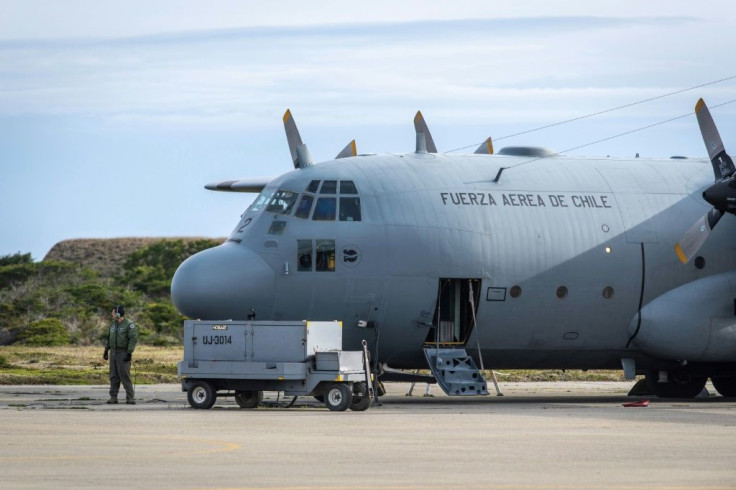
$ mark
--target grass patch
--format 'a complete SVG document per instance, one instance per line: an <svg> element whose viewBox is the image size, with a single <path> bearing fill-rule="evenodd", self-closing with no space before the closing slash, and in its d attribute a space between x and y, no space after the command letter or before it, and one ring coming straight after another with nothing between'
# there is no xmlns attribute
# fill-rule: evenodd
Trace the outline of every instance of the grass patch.
<svg viewBox="0 0 736 490"><path fill-rule="evenodd" d="M68 385L105 384L109 383L108 370L108 362L102 358L103 350L102 346L72 346L50 347L14 346L0 346L0 358L4 359L4 365L0 366L0 385L10 385L27 384L32 385L47 384ZM183 349L179 347L161 347L139 346L134 353L131 376L137 384L176 383L177 363L183 358Z"/></svg>
<svg viewBox="0 0 736 490"><path fill-rule="evenodd" d="M0 385L39 384L63 385L108 384L108 362L102 359L103 350L102 346L71 346L49 347L17 346L0 346ZM177 383L177 364L183 357L183 347L157 347L141 345L137 348L133 355L133 365L130 373L136 384ZM499 382L564 381L625 381L622 370L593 370L589 371L573 370L502 370L496 372ZM421 373L428 374L428 370Z"/></svg>

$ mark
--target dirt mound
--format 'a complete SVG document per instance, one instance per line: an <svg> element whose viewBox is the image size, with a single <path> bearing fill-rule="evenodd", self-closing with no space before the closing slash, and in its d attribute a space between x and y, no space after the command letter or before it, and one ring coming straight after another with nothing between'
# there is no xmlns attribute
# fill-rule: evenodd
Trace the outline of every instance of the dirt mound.
<svg viewBox="0 0 736 490"><path fill-rule="evenodd" d="M61 241L53 246L42 260L59 260L82 264L100 273L104 277L110 277L118 272L129 255L143 247L162 240L182 240L186 242L202 239L206 237L129 237L125 238L99 239L73 239ZM224 242L225 238L216 238L220 240Z"/></svg>

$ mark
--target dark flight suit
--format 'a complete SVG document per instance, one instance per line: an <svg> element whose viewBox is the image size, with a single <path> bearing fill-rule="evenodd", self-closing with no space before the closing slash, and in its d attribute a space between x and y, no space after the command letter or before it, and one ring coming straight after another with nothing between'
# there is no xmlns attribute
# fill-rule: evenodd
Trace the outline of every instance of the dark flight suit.
<svg viewBox="0 0 736 490"><path fill-rule="evenodd" d="M138 336L138 332L133 322L124 318L121 322L113 321L109 329L105 349L110 350L109 357L110 398L116 401L121 382L126 392L126 401L134 401L134 388L131 381L130 372L131 361L125 359L130 354L132 354L135 348Z"/></svg>

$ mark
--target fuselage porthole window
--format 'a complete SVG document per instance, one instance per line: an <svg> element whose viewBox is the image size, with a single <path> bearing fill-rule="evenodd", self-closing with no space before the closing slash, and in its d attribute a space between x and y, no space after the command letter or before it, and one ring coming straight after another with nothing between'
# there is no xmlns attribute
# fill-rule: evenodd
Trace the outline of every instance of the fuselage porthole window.
<svg viewBox="0 0 736 490"><path fill-rule="evenodd" d="M336 217L336 197L322 197L317 199L317 201L312 219L319 221L334 221Z"/></svg>
<svg viewBox="0 0 736 490"><path fill-rule="evenodd" d="M299 203L295 212L295 217L304 219L308 219L312 206L314 198L313 196L308 194L304 194L301 199Z"/></svg>
<svg viewBox="0 0 736 490"><path fill-rule="evenodd" d="M271 200L265 212L272 212L277 214L286 215L290 214L298 197L298 193L285 190L279 190Z"/></svg>
<svg viewBox="0 0 736 490"><path fill-rule="evenodd" d="M361 221L360 197L340 197L339 221Z"/></svg>

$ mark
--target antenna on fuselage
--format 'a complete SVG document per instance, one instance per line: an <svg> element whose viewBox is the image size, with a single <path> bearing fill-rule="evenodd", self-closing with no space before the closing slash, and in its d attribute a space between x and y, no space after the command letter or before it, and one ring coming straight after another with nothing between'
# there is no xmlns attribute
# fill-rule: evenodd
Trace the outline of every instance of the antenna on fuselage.
<svg viewBox="0 0 736 490"><path fill-rule="evenodd" d="M354 139L334 158L338 159L357 156L357 147Z"/></svg>
<svg viewBox="0 0 736 490"><path fill-rule="evenodd" d="M475 150L474 154L492 154L494 153L492 141L491 137L489 137Z"/></svg>
<svg viewBox="0 0 736 490"><path fill-rule="evenodd" d="M414 119L414 124L417 138L416 139L416 153L437 153L437 149L430 133L427 125L420 111L418 111Z"/></svg>
<svg viewBox="0 0 736 490"><path fill-rule="evenodd" d="M314 163L306 144L303 144L295 122L289 109L287 109L283 117L284 126L294 168L306 168Z"/></svg>
<svg viewBox="0 0 736 490"><path fill-rule="evenodd" d="M494 183L498 183L500 178L503 171L507 167L500 167L495 178L491 181Z"/></svg>

